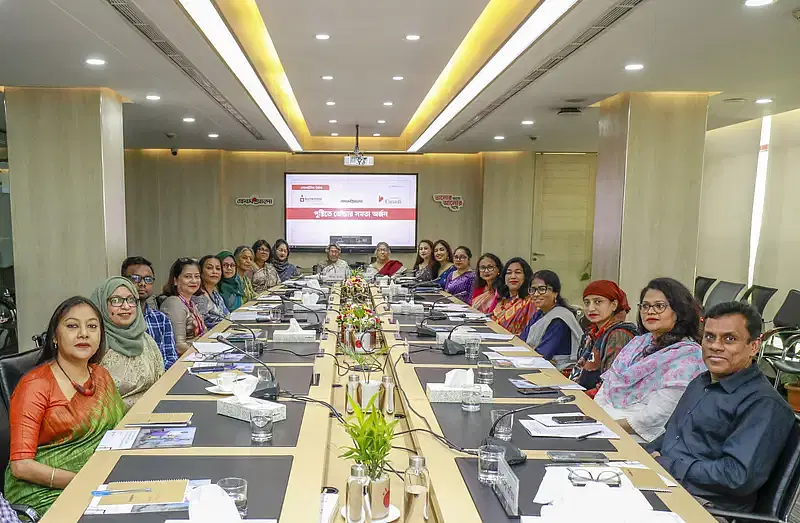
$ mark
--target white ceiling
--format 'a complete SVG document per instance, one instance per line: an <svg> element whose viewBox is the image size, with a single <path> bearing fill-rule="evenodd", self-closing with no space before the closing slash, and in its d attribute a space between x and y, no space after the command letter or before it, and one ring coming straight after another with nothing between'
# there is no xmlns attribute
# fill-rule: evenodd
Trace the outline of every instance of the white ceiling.
<svg viewBox="0 0 800 523"><path fill-rule="evenodd" d="M782 0L763 9L744 9L742 0L647 0L626 18L546 74L453 142L444 139L588 26L616 1L584 0L453 121L423 150L470 152L486 150L596 151L597 110L589 109L576 118L556 117L554 111L568 99L585 99L584 106L621 91L672 90L723 91L710 102L709 129L758 117L765 111L779 112L800 107L800 24L790 13L800 7L800 0ZM103 0L0 0L0 85L71 86L108 86L135 103L124 106L126 147L219 147L231 149L286 150L286 146L254 103L173 0L135 0L136 5L266 138L258 141ZM407 0L403 2L348 0L346 6L327 0L256 0L269 30L312 134L352 133L351 123L363 122L365 134L399 135L487 1L458 0L458 8L443 0ZM88 55L101 55L109 63L102 69L92 70L83 64ZM629 61L642 62L645 70L627 74L622 67ZM773 106L755 106L750 102L757 97L775 97ZM722 98L745 97L745 104L722 104ZM163 99L155 103L143 100L149 92L157 92ZM407 33L421 34L419 42L404 41ZM537 121L531 128L519 125L525 117ZM331 34L329 41L314 40L315 33ZM198 119L193 125L180 122L188 114ZM336 76L332 83L320 80L323 73ZM177 132L177 138L168 141L163 132ZM207 135L217 131L222 137L212 142ZM404 75L404 82L391 81L392 75ZM338 102L335 107L324 106L329 98ZM384 100L394 101L394 107L383 107ZM495 135L507 136L503 142L492 140ZM388 122L378 130L378 118Z"/></svg>

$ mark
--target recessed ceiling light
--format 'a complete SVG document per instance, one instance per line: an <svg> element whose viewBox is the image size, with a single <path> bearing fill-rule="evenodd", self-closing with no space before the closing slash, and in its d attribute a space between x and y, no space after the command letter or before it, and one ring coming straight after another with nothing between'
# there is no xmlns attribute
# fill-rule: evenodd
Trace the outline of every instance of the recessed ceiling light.
<svg viewBox="0 0 800 523"><path fill-rule="evenodd" d="M321 77L323 81L324 80L329 81L334 79L334 77L329 75L326 75Z"/></svg>
<svg viewBox="0 0 800 523"><path fill-rule="evenodd" d="M387 101L382 104L385 106L393 106L393 102L389 101Z"/></svg>
<svg viewBox="0 0 800 523"><path fill-rule="evenodd" d="M638 71L643 69L645 65L636 63L631 63L633 64L628 64L625 66L625 70L628 71Z"/></svg>
<svg viewBox="0 0 800 523"><path fill-rule="evenodd" d="M393 79L395 81L400 81L404 80L404 77L402 76L393 76L392 80Z"/></svg>
<svg viewBox="0 0 800 523"><path fill-rule="evenodd" d="M762 7L773 3L777 0L746 0L745 2L745 6L748 7Z"/></svg>
<svg viewBox="0 0 800 523"><path fill-rule="evenodd" d="M85 60L85 63L91 66L102 66L106 64L106 60L99 58L89 58Z"/></svg>
<svg viewBox="0 0 800 523"><path fill-rule="evenodd" d="M520 123L523 125L533 125L534 123L534 121L532 120L524 120Z"/></svg>
<svg viewBox="0 0 800 523"><path fill-rule="evenodd" d="M420 40L421 37L419 35L409 34L410 35L406 35L405 39L408 41L416 41Z"/></svg>
<svg viewBox="0 0 800 523"><path fill-rule="evenodd" d="M191 123L195 122L195 118L193 117L184 117L183 120L183 122L187 123Z"/></svg>
<svg viewBox="0 0 800 523"><path fill-rule="evenodd" d="M314 37L318 40L326 40L330 39L330 36L326 34L318 34Z"/></svg>
<svg viewBox="0 0 800 523"><path fill-rule="evenodd" d="M327 100L326 105L331 106L337 105L335 101L328 101Z"/></svg>
<svg viewBox="0 0 800 523"><path fill-rule="evenodd" d="M505 138L504 136L500 135L494 137L495 140L504 140Z"/></svg>
<svg viewBox="0 0 800 523"><path fill-rule="evenodd" d="M335 137L340 135L337 133L331 133L331 136Z"/></svg>
<svg viewBox="0 0 800 523"><path fill-rule="evenodd" d="M387 122L384 120L378 120L377 123L380 124L384 124Z"/></svg>
<svg viewBox="0 0 800 523"><path fill-rule="evenodd" d="M373 133L373 137L379 137L382 135L379 133Z"/></svg>
<svg viewBox="0 0 800 523"><path fill-rule="evenodd" d="M770 98L761 98L763 99L759 99L755 100L755 103L758 104L769 104L773 102L774 101Z"/></svg>
<svg viewBox="0 0 800 523"><path fill-rule="evenodd" d="M148 94L150 95L146 95L146 100L153 101L157 101L161 99L161 98L159 95L155 94Z"/></svg>
<svg viewBox="0 0 800 523"><path fill-rule="evenodd" d="M329 123L334 124L338 122L339 121L335 119L331 119L330 121L329 119Z"/></svg>
<svg viewBox="0 0 800 523"><path fill-rule="evenodd" d="M215 133L209 133L208 136L208 138L215 139L219 137L219 134Z"/></svg>

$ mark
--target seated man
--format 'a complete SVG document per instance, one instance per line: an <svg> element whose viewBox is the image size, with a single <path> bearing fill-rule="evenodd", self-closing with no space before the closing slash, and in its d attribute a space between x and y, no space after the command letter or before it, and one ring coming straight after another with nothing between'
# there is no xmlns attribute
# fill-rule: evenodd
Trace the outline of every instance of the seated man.
<svg viewBox="0 0 800 523"><path fill-rule="evenodd" d="M149 302L153 292L154 276L151 262L144 258L136 256L127 258L122 262L121 275L131 280L136 287L140 304L146 324L146 331L156 342L162 354L165 370L170 368L178 358L172 324L168 317Z"/></svg>
<svg viewBox="0 0 800 523"><path fill-rule="evenodd" d="M646 447L665 469L704 505L732 511L751 511L756 501L757 493L767 480L785 444L795 419L793 411L771 385L752 359L759 349L762 321L760 315L749 305L738 302L725 302L712 307L706 314L702 346L703 360L708 370L690 382L666 426L666 432Z"/></svg>
<svg viewBox="0 0 800 523"><path fill-rule="evenodd" d="M340 259L341 251L340 247L335 243L330 243L326 250L327 258L321 265L321 275L323 278L338 279L346 279L350 274L350 267L344 260Z"/></svg>

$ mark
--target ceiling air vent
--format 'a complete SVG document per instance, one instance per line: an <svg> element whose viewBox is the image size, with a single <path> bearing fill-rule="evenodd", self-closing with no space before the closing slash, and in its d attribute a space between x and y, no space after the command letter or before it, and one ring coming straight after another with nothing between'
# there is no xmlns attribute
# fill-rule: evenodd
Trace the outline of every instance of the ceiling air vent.
<svg viewBox="0 0 800 523"><path fill-rule="evenodd" d="M580 116L582 113L581 109L577 107L563 107L558 110L558 116Z"/></svg>

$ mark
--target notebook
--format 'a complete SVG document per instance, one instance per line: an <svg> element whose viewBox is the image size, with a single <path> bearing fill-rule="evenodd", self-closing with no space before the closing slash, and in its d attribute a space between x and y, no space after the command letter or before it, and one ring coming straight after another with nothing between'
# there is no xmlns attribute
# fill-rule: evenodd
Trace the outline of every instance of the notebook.
<svg viewBox="0 0 800 523"><path fill-rule="evenodd" d="M149 426L168 427L180 427L189 425L192 419L193 413L179 413L155 413L132 415L127 416L127 420L124 426L131 427L145 427Z"/></svg>
<svg viewBox="0 0 800 523"><path fill-rule="evenodd" d="M101 497L99 506L120 505L146 505L180 503L184 502L188 483L188 479L177 479L175 480L129 482L112 482L105 485L104 490L125 490L150 488L149 492L144 491L109 495Z"/></svg>

